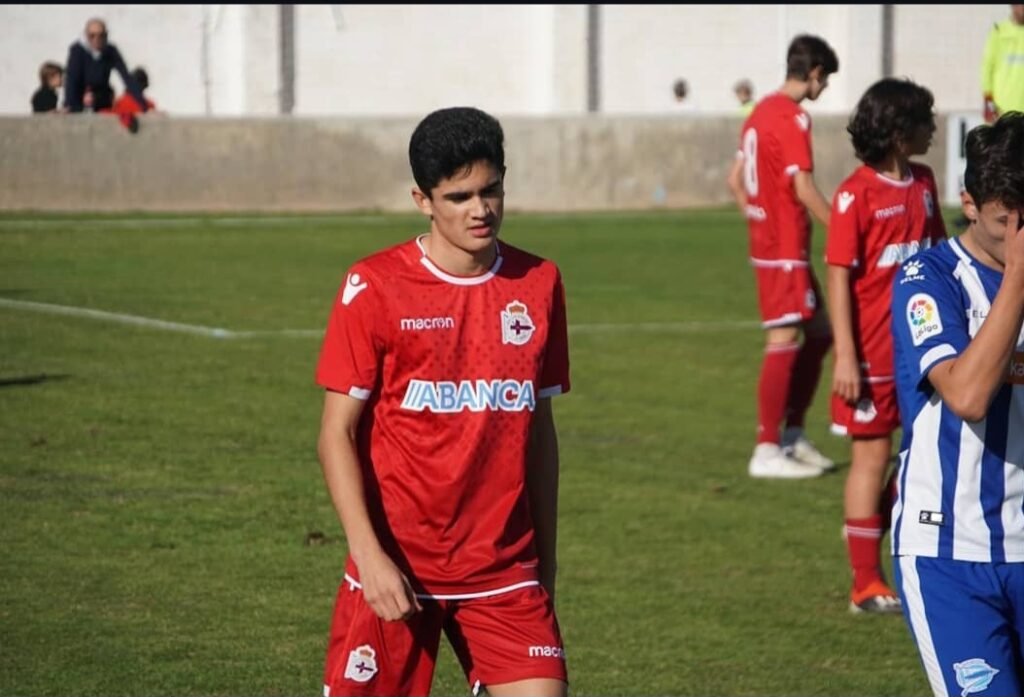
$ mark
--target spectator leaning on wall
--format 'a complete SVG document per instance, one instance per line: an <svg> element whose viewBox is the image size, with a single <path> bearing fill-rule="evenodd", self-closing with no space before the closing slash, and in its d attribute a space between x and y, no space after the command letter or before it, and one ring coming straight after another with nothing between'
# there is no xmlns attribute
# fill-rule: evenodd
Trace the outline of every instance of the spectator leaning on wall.
<svg viewBox="0 0 1024 697"><path fill-rule="evenodd" d="M63 85L63 69L58 63L47 61L41 65L39 72L40 88L32 95L31 102L33 114L58 111L58 89Z"/></svg>
<svg viewBox="0 0 1024 697"><path fill-rule="evenodd" d="M101 19L90 19L86 25L84 37L72 44L69 50L65 88L65 102L70 113L82 112L89 105L93 111L113 108L113 91L109 83L110 72L116 69L124 82L127 90L142 107L143 112L147 110L145 99L139 86L130 74L118 49L107 41L107 27ZM85 103L87 94L91 94L91 105Z"/></svg>
<svg viewBox="0 0 1024 697"><path fill-rule="evenodd" d="M1010 18L995 24L988 37L982 63L981 80L984 99L984 115L986 122L993 123L999 115L1011 111L1024 111L1024 4L1011 4L1012 13Z"/></svg>

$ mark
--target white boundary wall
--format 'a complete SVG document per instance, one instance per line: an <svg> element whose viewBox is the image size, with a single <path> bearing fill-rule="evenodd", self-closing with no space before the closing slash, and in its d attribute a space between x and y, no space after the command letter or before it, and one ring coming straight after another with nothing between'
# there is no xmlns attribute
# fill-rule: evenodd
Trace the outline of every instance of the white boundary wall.
<svg viewBox="0 0 1024 697"><path fill-rule="evenodd" d="M295 114L315 116L420 115L444 105L471 104L505 115L574 115L587 111L587 5L297 5L295 9ZM666 114L679 111L671 96L671 84L679 75L688 79L696 108L705 113L733 113L736 105L730 88L739 77L751 78L759 96L781 83L785 48L792 36L803 31L821 34L837 48L842 68L812 113L848 113L864 89L881 75L881 5L601 5L600 88L602 111L613 114ZM145 65L151 77L151 95L160 107L175 115L259 116L279 113L280 97L279 5L95 5L0 5L0 22L7 30L0 48L5 90L0 90L0 114L26 114L43 60L66 61L68 45L80 35L88 16L102 16L130 66ZM984 41L993 22L1009 16L1007 4L965 5L896 5L894 15L894 73L911 77L934 90L940 112L980 109L979 67Z"/></svg>

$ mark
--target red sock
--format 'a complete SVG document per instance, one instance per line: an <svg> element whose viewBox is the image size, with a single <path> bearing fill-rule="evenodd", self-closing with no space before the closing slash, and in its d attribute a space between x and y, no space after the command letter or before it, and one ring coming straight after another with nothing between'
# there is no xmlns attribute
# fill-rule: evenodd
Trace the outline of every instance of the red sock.
<svg viewBox="0 0 1024 697"><path fill-rule="evenodd" d="M868 518L860 519L846 519L846 535L849 558L854 575L854 590L862 590L874 580L881 580L880 557L880 549L882 533L882 515L875 515Z"/></svg>
<svg viewBox="0 0 1024 697"><path fill-rule="evenodd" d="M758 388L758 424L757 443L779 443L780 436L779 432L789 395L789 389L792 379L793 369L800 347L795 343L770 345L766 346Z"/></svg>
<svg viewBox="0 0 1024 697"><path fill-rule="evenodd" d="M824 359L832 343L832 339L830 335L822 337L806 337L797 356L789 389L789 398L786 408L787 426L803 428L806 413L813 399L821 375Z"/></svg>

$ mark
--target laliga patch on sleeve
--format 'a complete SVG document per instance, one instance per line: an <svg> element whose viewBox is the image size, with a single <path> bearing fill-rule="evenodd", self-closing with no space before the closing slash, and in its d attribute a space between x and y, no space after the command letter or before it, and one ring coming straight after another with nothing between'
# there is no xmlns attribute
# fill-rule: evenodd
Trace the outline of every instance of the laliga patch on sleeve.
<svg viewBox="0 0 1024 697"><path fill-rule="evenodd" d="M936 303L933 297L925 293L917 293L909 299L907 307L907 319L914 346L919 346L928 338L939 334L943 331L943 327Z"/></svg>

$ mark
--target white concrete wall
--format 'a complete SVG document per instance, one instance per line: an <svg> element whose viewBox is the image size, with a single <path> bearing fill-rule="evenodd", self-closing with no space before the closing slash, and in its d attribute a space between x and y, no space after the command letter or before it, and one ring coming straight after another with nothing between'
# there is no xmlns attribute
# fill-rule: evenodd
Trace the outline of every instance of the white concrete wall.
<svg viewBox="0 0 1024 697"><path fill-rule="evenodd" d="M503 115L579 114L586 110L586 5L299 5L295 11L295 115L419 115L442 105L473 104ZM670 84L680 75L689 81L693 100L702 112L734 113L736 105L730 88L740 76L751 79L759 96L782 83L785 47L797 32L820 33L836 47L842 68L812 112L846 113L881 71L881 5L602 5L600 105L605 113L671 114L677 112ZM130 66L145 65L151 77L151 95L167 113L182 115L266 115L279 113L279 7L275 5L2 5L0 23L7 30L0 51L4 90L0 90L0 114L27 113L40 62L50 59L65 63L68 45L79 36L88 16L102 16ZM993 22L1010 15L1007 5L896 5L894 73L909 76L933 89L940 112L979 108L979 64L984 41Z"/></svg>
<svg viewBox="0 0 1024 697"><path fill-rule="evenodd" d="M296 115L398 115L424 113L443 106L469 103L501 114L548 114L558 110L578 111L584 104L566 104L558 97L560 77L567 72L565 82L576 83L580 78L569 64L564 71L556 65L556 49L567 44L557 35L564 32L578 43L583 32L575 29L584 19L585 8L544 5L406 5L380 6L356 5L307 5L296 8Z"/></svg>
<svg viewBox="0 0 1024 697"><path fill-rule="evenodd" d="M982 54L988 34L994 23L1009 18L1008 4L957 6L932 5L898 5L895 14L895 42L900 48L895 57L894 68L895 75L905 75L926 84L936 97L936 102L945 111L968 110L980 112L982 103L980 71Z"/></svg>

